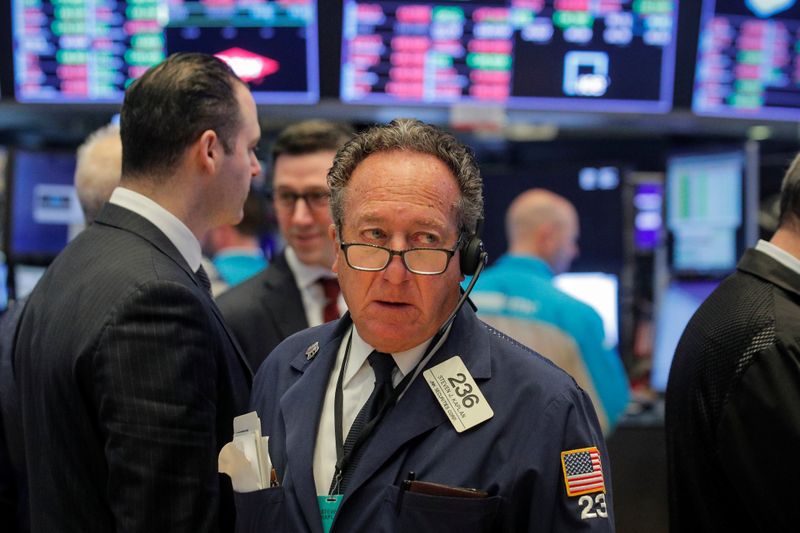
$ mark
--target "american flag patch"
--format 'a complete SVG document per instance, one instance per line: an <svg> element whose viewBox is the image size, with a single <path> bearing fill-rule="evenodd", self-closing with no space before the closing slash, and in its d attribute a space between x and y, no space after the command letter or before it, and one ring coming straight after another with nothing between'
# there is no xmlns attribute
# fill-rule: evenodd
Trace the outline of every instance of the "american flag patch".
<svg viewBox="0 0 800 533"><path fill-rule="evenodd" d="M575 496L589 493L605 491L604 479L601 465L600 454L596 447L586 448L560 452L566 488L568 496Z"/></svg>

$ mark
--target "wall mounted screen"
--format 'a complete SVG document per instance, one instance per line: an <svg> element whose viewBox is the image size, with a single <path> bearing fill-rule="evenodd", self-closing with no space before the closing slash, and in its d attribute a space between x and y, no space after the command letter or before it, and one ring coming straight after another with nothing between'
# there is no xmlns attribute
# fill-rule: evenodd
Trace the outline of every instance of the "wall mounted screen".
<svg viewBox="0 0 800 533"><path fill-rule="evenodd" d="M194 51L213 54L227 61L238 75L249 84L257 103L315 103L319 100L317 9L316 0L12 0L13 47L17 101L26 102L67 103L119 103L128 84L150 67L176 51Z"/></svg>
<svg viewBox="0 0 800 533"><path fill-rule="evenodd" d="M666 194L667 225L671 247L671 267L675 274L723 276L731 272L744 248L744 192L745 154L739 151L698 154L672 157L668 160Z"/></svg>
<svg viewBox="0 0 800 533"><path fill-rule="evenodd" d="M795 0L703 0L692 106L693 112L702 115L797 121L800 117L800 54L800 4Z"/></svg>
<svg viewBox="0 0 800 533"><path fill-rule="evenodd" d="M46 265L65 247L75 227L79 227L84 221L83 215L74 186L75 155L71 152L59 152L16 150L12 154L8 187L8 234L6 238L6 252L9 262L39 264Z"/></svg>
<svg viewBox="0 0 800 533"><path fill-rule="evenodd" d="M678 0L523 0L411 2L344 0L341 99L351 103L392 104L450 104L456 102L492 102L515 108L645 112L669 112L672 103Z"/></svg>

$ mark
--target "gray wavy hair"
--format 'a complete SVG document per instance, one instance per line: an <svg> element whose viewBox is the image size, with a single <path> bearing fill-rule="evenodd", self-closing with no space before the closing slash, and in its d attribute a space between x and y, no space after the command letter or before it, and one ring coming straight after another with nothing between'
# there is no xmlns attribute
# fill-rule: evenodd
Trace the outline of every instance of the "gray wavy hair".
<svg viewBox="0 0 800 533"><path fill-rule="evenodd" d="M328 184L330 188L332 217L338 231L341 232L344 215L344 199L347 185L355 168L370 155L381 152L404 151L433 155L444 163L451 171L457 182L461 195L455 206L459 231L472 234L476 229L477 220L483 217L483 186L480 171L471 150L452 136L438 128L415 119L396 119L388 124L375 126L357 135L340 149L328 174Z"/></svg>

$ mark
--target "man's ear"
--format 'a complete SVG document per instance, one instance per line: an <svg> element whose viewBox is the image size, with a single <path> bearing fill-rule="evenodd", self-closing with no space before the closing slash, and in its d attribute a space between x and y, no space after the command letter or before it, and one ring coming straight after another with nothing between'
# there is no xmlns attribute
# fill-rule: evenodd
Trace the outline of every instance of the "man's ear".
<svg viewBox="0 0 800 533"><path fill-rule="evenodd" d="M206 129L195 143L194 152L196 155L198 163L202 169L211 174L215 173L221 161L221 157L223 152L220 140L215 131Z"/></svg>
<svg viewBox="0 0 800 533"><path fill-rule="evenodd" d="M332 223L328 228L328 235L334 246L334 251L335 255L333 265L332 264L331 269L334 273L338 273L338 265L339 255L341 252L340 241L337 234L336 225Z"/></svg>
<svg viewBox="0 0 800 533"><path fill-rule="evenodd" d="M537 254L548 263L554 252L558 247L559 232L557 226L554 224L549 222L541 225L536 232L536 244Z"/></svg>

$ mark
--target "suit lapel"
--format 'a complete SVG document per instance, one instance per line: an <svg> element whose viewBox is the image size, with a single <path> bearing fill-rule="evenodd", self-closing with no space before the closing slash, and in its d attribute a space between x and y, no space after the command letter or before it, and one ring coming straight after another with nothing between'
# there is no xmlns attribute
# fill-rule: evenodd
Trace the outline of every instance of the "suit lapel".
<svg viewBox="0 0 800 533"><path fill-rule="evenodd" d="M267 297L262 298L262 305L267 309L278 325L280 335L283 339L298 331L309 327L302 301L302 297L296 281L285 257L285 253L281 253L275 259L265 274L264 282L269 289Z"/></svg>
<svg viewBox="0 0 800 533"><path fill-rule="evenodd" d="M450 423L426 382L421 372L414 380L406 392L377 428L375 433L368 443L363 455L352 477L345 500L362 485L407 442L441 425ZM446 341L424 368L430 368L457 355L461 357L473 377L479 383L491 378L491 363L488 332L471 309L464 307L459 313Z"/></svg>
<svg viewBox="0 0 800 533"><path fill-rule="evenodd" d="M284 393L280 400L280 407L285 425L287 466L291 473L298 501L310 530L321 532L321 518L317 504L317 495L312 466L318 424L329 378L335 363L339 347L343 336L351 324L348 314L335 324L333 331L328 326L320 330L319 351L310 361L304 349L291 360L290 365L296 370L302 372L302 376ZM316 341L311 339L310 346Z"/></svg>
<svg viewBox="0 0 800 533"><path fill-rule="evenodd" d="M162 253L168 257L187 274L192 283L208 296L210 307L233 345L238 358L244 369L248 385L252 385L252 379L253 373L245 356L232 333L228 328L216 304L199 281L184 258L165 234L149 221L137 213L111 203L107 203L96 218L95 223L113 227L136 234L148 242Z"/></svg>

